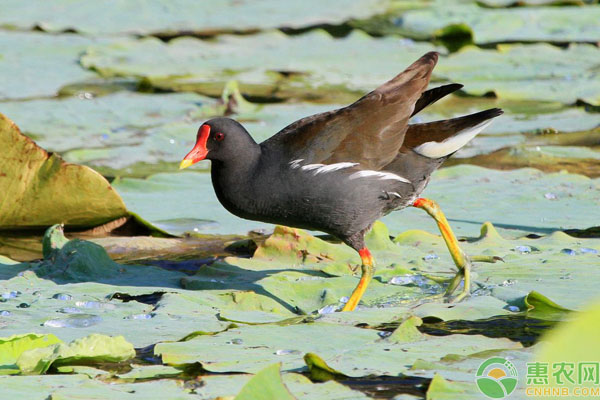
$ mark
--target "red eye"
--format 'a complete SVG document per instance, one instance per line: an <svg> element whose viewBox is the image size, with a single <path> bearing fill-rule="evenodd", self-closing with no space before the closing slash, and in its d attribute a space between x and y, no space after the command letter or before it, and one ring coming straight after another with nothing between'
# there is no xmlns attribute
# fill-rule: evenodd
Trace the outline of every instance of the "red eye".
<svg viewBox="0 0 600 400"><path fill-rule="evenodd" d="M224 139L225 135L223 133L219 132L215 134L215 140L220 141L222 141Z"/></svg>

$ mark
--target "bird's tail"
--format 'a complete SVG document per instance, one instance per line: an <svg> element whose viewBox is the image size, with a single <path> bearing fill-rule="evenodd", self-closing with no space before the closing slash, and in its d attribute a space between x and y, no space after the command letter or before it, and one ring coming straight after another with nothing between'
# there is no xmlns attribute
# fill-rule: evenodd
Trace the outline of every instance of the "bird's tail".
<svg viewBox="0 0 600 400"><path fill-rule="evenodd" d="M452 119L420 124L409 125L402 148L404 151L411 150L421 155L431 159L438 159L448 157L464 146L493 121L492 119L502 114L502 110L498 108L495 108Z"/></svg>

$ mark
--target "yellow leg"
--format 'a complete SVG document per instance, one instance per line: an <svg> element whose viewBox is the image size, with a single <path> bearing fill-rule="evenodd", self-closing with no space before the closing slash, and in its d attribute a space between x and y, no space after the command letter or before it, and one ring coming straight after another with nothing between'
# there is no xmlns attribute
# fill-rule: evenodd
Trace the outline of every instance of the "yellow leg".
<svg viewBox="0 0 600 400"><path fill-rule="evenodd" d="M374 270L375 271L373 258L369 250L365 247L359 251L360 257L361 255L362 264L361 266L362 274L361 278L358 284L348 301L345 305L342 311L353 311L357 306L374 274Z"/></svg>
<svg viewBox="0 0 600 400"><path fill-rule="evenodd" d="M452 301L459 301L470 294L471 278L470 280L471 261L469 257L462 251L454 234L444 214L439 207L438 204L431 200L423 198L419 198L413 204L413 206L425 210L430 216L434 218L438 226L455 264L459 270L455 276L450 282L445 295L450 296L456 289L462 280L464 280L464 287L461 293Z"/></svg>

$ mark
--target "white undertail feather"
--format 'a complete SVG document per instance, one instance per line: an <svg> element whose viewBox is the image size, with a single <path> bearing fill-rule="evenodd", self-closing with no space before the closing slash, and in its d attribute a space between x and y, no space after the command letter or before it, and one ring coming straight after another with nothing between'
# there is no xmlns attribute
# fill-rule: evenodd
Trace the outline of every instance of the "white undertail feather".
<svg viewBox="0 0 600 400"><path fill-rule="evenodd" d="M491 120L487 120L475 126L463 130L441 142L437 142L433 141L424 143L414 148L414 151L419 154L429 158L435 159L447 156L455 152L464 146L486 127L493 121Z"/></svg>

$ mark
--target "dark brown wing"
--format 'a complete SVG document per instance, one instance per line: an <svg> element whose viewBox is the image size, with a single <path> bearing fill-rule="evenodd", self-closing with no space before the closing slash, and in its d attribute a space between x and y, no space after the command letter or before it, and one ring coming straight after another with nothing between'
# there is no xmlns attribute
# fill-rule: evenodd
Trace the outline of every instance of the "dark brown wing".
<svg viewBox="0 0 600 400"><path fill-rule="evenodd" d="M300 159L306 164L318 163L329 164L340 162L353 162L360 163L361 168L379 170L395 158L403 143L408 121L414 110L415 104L427 86L433 69L438 59L438 53L430 51L394 78L363 97L351 105L341 109L308 117L295 122L260 145L266 148L274 148L286 154L290 161Z"/></svg>

